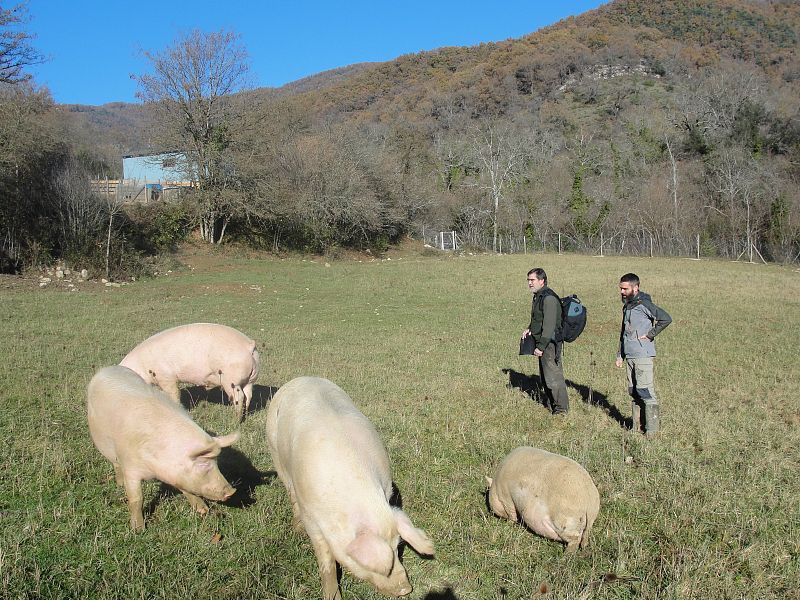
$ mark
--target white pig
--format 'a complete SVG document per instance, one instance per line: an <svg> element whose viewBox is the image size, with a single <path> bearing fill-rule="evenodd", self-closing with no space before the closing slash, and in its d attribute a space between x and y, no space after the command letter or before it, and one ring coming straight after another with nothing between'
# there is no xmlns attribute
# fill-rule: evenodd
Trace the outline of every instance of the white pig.
<svg viewBox="0 0 800 600"><path fill-rule="evenodd" d="M591 530L600 508L599 493L590 475L581 465L569 458L532 447L519 447L510 452L498 467L494 479L488 478L490 508L497 515L515 522L521 519L534 532L546 538L566 543L566 550L571 552L587 546Z"/></svg>
<svg viewBox="0 0 800 600"><path fill-rule="evenodd" d="M267 437L275 468L288 491L296 522L303 525L312 542L318 563L324 600L337 600L341 598L337 580L336 562L356 576L369 582L381 593L394 596L407 595L412 589L405 570L398 557L397 547L401 537L422 555L434 555L434 546L423 530L415 527L401 509L389 505L392 487L388 456L376 430L341 388L326 379L300 376L282 386L270 402L267 417Z"/></svg>
<svg viewBox="0 0 800 600"><path fill-rule="evenodd" d="M200 496L219 501L227 500L235 491L218 470L217 459L221 449L235 443L239 436L238 431L223 437L211 437L192 421L187 412L160 390L148 384L138 375L127 367L111 366L97 372L88 385L88 421L91 438L98 449L114 466L117 484L124 486L129 506L131 527L136 531L143 529L141 480L156 479L175 487L184 494L193 508L201 514L207 513L208 507Z"/></svg>
<svg viewBox="0 0 800 600"><path fill-rule="evenodd" d="M224 325L209 323L195 323L170 328L154 335L139 344L121 361L120 365L130 368L148 382L156 385L168 393L176 403L180 400L179 382L205 386L209 389L220 385L231 402L238 408L242 417L246 414L252 395L253 384L257 377L259 369L259 355L254 341L235 329Z"/></svg>

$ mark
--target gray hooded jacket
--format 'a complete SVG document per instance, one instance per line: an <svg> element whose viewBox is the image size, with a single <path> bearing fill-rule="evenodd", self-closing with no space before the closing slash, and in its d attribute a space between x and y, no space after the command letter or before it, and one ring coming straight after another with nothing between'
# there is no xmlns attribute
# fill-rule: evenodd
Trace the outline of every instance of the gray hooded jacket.
<svg viewBox="0 0 800 600"><path fill-rule="evenodd" d="M656 357L654 338L672 322L670 315L664 310L653 303L649 295L641 291L636 295L624 303L619 352L618 356L625 358L633 358ZM638 339L642 336L646 336L646 339Z"/></svg>

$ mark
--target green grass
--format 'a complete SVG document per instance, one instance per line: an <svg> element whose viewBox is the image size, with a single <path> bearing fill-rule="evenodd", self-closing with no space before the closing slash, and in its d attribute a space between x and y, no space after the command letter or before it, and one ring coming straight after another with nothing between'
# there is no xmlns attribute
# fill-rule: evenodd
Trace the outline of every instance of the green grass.
<svg viewBox="0 0 800 600"><path fill-rule="evenodd" d="M786 268L722 262L582 257L573 255L426 257L410 254L400 259L368 262L220 257L169 276L116 288L80 284L78 293L21 286L1 287L0 418L0 598L319 598L320 584L310 542L290 527L291 511L284 488L274 477L265 439L265 400L241 427L242 438L224 464L236 476L251 466L267 475L252 491L252 503L241 508L215 504L207 518L194 515L183 497L161 493L157 482L145 485L146 531L132 534L122 491L114 485L111 466L91 444L85 418L85 387L96 369L119 361L135 344L157 331L183 322L210 321L233 325L258 341L263 364L257 385L275 388L297 375L323 375L342 386L377 427L387 447L406 512L437 543L437 558L426 561L407 549L403 559L415 588L411 598L531 598L542 594L557 598L797 598L800 577L799 376L800 273ZM571 414L558 421L518 389L508 389L504 368L534 374L533 360L515 355L517 340L529 317L530 299L524 276L531 266L544 266L557 292L576 292L589 307L590 322L581 339L566 348L565 376L626 417L631 414L622 371L613 366L621 310L615 286L622 272L637 271L647 292L672 315L674 322L659 338L655 381L662 405L662 437L652 443L624 429L602 407L585 403L576 388L570 388ZM520 445L533 445L570 456L588 468L601 492L601 508L589 549L571 557L560 546L487 513L483 479L506 453ZM202 400L190 410L194 419L209 432L224 433L238 427L233 408ZM341 581L345 598L379 598L370 586L345 573Z"/></svg>

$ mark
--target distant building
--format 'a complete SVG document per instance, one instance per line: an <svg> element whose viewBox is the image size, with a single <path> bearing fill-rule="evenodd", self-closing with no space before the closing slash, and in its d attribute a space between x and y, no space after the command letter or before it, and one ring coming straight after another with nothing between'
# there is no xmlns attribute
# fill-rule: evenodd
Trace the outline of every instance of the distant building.
<svg viewBox="0 0 800 600"><path fill-rule="evenodd" d="M157 200L167 200L179 197L182 191L195 185L190 176L193 170L184 153L174 151L156 154L123 156L123 178L119 180L99 179L91 180L90 185L94 193L109 198L115 198L124 202L147 202Z"/></svg>
<svg viewBox="0 0 800 600"><path fill-rule="evenodd" d="M185 154L178 152L166 152L161 154L143 155L132 155L123 157L123 179L154 183L159 182L174 184L187 183L191 182L190 169Z"/></svg>

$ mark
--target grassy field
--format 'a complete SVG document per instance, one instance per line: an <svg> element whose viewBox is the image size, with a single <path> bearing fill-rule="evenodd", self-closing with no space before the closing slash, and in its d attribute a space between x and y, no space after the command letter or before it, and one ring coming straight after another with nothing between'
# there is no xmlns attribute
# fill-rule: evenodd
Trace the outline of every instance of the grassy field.
<svg viewBox="0 0 800 600"><path fill-rule="evenodd" d="M411 252L391 260L340 260L187 255L185 270L118 288L79 283L77 292L0 280L0 317L4 341L0 348L0 591L2 598L319 598L320 583L310 542L290 527L291 511L285 490L274 474L265 439L265 409L275 388L302 374L325 376L345 389L382 434L407 514L436 542L437 557L429 561L406 549L403 560L415 589L411 597L432 600L510 598L797 598L800 578L800 365L800 272L783 267L702 261L544 255L433 257ZM229 505L214 504L205 519L193 513L185 499L154 482L145 485L145 532L132 534L122 490L115 486L111 466L91 444L85 417L85 388L97 368L118 362L136 343L167 327L202 320L232 325L259 341L262 364L255 397L239 443L220 458L221 470L241 490ZM488 514L484 478L512 448L532 445L572 457L588 469L600 490L601 508L587 551L565 555L561 546ZM532 266L544 266L556 291L577 293L589 307L590 322L581 339L566 348L565 372L570 388L571 413L557 420L517 385L537 369L531 358L516 356L517 338L529 319L530 299L524 275ZM650 443L624 427L631 410L622 371L613 367L621 311L615 283L627 270L639 273L644 289L673 316L673 323L659 338L655 380L662 406L662 437ZM238 427L233 408L220 404L220 391L188 390L191 416L205 429L220 435ZM344 574L344 598L378 598L370 586Z"/></svg>

